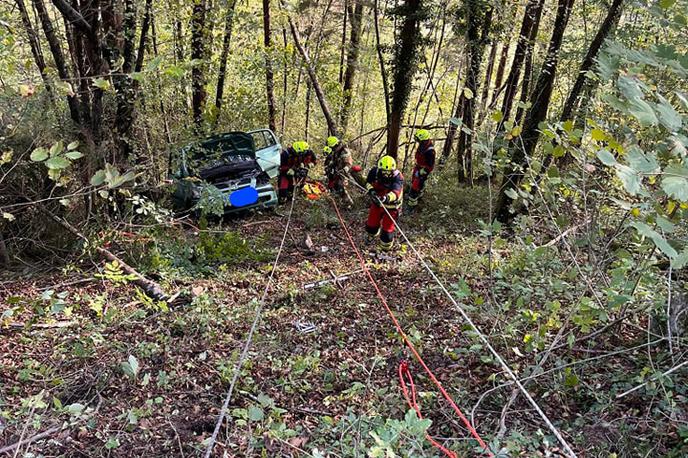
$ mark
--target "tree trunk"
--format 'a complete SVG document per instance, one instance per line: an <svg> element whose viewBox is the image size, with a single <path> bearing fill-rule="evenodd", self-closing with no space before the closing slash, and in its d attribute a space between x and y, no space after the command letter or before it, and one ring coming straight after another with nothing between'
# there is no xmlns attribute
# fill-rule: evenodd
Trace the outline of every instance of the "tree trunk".
<svg viewBox="0 0 688 458"><path fill-rule="evenodd" d="M475 96L478 92L481 61L491 22L493 9L489 6L485 12L484 4L478 0L467 0L464 7L465 17L467 24L466 38L467 44L467 70L466 85L461 97L463 109L462 118L464 128L460 129L457 149L458 153L458 182L468 181L472 186L473 181L472 158L472 144L475 116Z"/></svg>
<svg viewBox="0 0 688 458"><path fill-rule="evenodd" d="M523 115L525 111L532 77L533 69L533 62L532 49L528 49L525 58L525 62L519 102L514 121L514 125L520 125Z"/></svg>
<svg viewBox="0 0 688 458"><path fill-rule="evenodd" d="M540 9L540 14L537 14L530 29L526 51L524 73L521 88L520 101L515 118L515 124L519 124L525 111L525 105L528 99L533 69L533 58L534 46L538 31L540 22L542 15Z"/></svg>
<svg viewBox="0 0 688 458"><path fill-rule="evenodd" d="M344 0L343 11L343 21L341 43L340 50L339 69L338 82L341 86L343 84L344 68L344 64L346 44L347 28L348 17L350 16L349 9L349 0Z"/></svg>
<svg viewBox="0 0 688 458"><path fill-rule="evenodd" d="M491 46L490 53L488 57L488 61L485 73L484 84L481 95L480 102L480 112L484 113L487 107L487 102L489 97L489 93L497 50L498 44L497 42L493 42Z"/></svg>
<svg viewBox="0 0 688 458"><path fill-rule="evenodd" d="M216 91L215 106L217 110L217 117L219 117L223 100L223 96L226 74L228 56L230 48L234 14L237 0L231 0L226 13L223 43L220 59L220 64L218 74L218 79Z"/></svg>
<svg viewBox="0 0 688 458"><path fill-rule="evenodd" d="M450 121L443 146L441 164L445 164L451 154L455 136L458 125ZM461 69L459 69L457 73L456 84L452 107L454 109L453 114L453 119L459 119L462 117L463 109L463 96L458 94L461 82Z"/></svg>
<svg viewBox="0 0 688 458"><path fill-rule="evenodd" d="M136 62L134 68L135 73L141 72L143 65L145 55L145 51L146 43L148 32L151 26L151 14L152 0L146 0L143 21L142 19L141 31L136 58Z"/></svg>
<svg viewBox="0 0 688 458"><path fill-rule="evenodd" d="M290 16L288 20L290 28L295 45L303 60L313 88L315 92L327 123L330 134L337 136L338 132L333 116L321 87L318 81L313 65L307 52L301 42L299 33Z"/></svg>
<svg viewBox="0 0 688 458"><path fill-rule="evenodd" d="M284 136L286 119L287 104L288 82L289 68L287 56L287 45L288 45L286 28L282 25L282 33L284 49L284 55L283 59L284 63L283 68L283 79L282 83L283 88L282 93L282 102L281 123L280 134Z"/></svg>
<svg viewBox="0 0 688 458"><path fill-rule="evenodd" d="M403 20L397 41L397 45L394 49L394 64L393 74L394 88L391 103L391 114L388 125L386 154L397 158L401 122L412 88L412 83L417 67L416 62L421 39L420 28L420 15L423 11L422 0L405 0L404 4L396 9L397 13Z"/></svg>
<svg viewBox="0 0 688 458"><path fill-rule="evenodd" d="M526 115L521 137L512 142L510 148L512 152L511 163L505 170L497 212L497 219L508 224L514 219L508 209L514 200L506 194L507 191L517 189L527 169L528 158L533 154L539 138L539 124L545 121L551 97L561 45L574 0L558 0L557 11L552 35L545 60L532 94L530 101L531 105Z"/></svg>
<svg viewBox="0 0 688 458"><path fill-rule="evenodd" d="M52 21L48 15L45 5L42 0L32 0L47 40L50 48L59 78L64 81L69 81L69 76L64 55L57 36L52 25ZM70 112L70 117L77 125L81 125L79 114L79 105L75 95L73 96L68 95L67 100Z"/></svg>
<svg viewBox="0 0 688 458"><path fill-rule="evenodd" d="M521 68L524 61L526 52L534 23L539 20L544 4L544 0L528 0L525 10L514 56L504 89L504 98L501 111L503 115L497 129L499 131L503 130L504 123L509 120L510 115L514 100L518 90L518 83L520 78Z"/></svg>
<svg viewBox="0 0 688 458"><path fill-rule="evenodd" d="M491 110L495 105L500 93L501 93L503 77L510 46L510 42L506 42L502 44L502 50L500 58L495 77L495 82L491 100L489 106Z"/></svg>
<svg viewBox="0 0 688 458"><path fill-rule="evenodd" d="M129 76L132 70L135 59L136 15L136 8L134 0L125 0L124 5L124 18L122 23L123 37L124 39L122 57L122 74L114 77L117 105L115 127L117 134L117 140L119 144L119 150L123 159L130 158L133 153L133 140L131 137L131 130L133 122L135 91L133 81Z"/></svg>
<svg viewBox="0 0 688 458"><path fill-rule="evenodd" d="M20 13L21 18L30 46L34 61L40 73L46 89L52 99L52 88L45 72L46 66L39 39L37 33L32 24L27 10L23 0L15 0Z"/></svg>
<svg viewBox="0 0 688 458"><path fill-rule="evenodd" d="M389 88L388 78L383 56L379 26L379 7L378 0L374 0L374 24L376 43L376 51L377 53L381 76L383 89L387 124L389 127L391 120L391 110Z"/></svg>
<svg viewBox="0 0 688 458"><path fill-rule="evenodd" d="M345 73L343 83L343 105L341 113L340 124L342 133L346 133L353 95L355 77L359 59L363 12L363 2L357 1L355 6L350 10L351 24L351 34Z"/></svg>
<svg viewBox="0 0 688 458"><path fill-rule="evenodd" d="M194 0L191 21L191 32L192 36L191 45L191 56L192 60L201 61L206 57L205 48L206 37L205 33L206 5L206 0ZM194 123L197 131L201 131L203 119L202 116L206 97L204 65L197 63L192 68L192 107Z"/></svg>
<svg viewBox="0 0 688 458"><path fill-rule="evenodd" d="M561 117L561 121L566 121L571 119L574 112L574 108L582 91L587 79L587 73L592 69L595 59L606 39L615 27L621 15L623 7L624 0L613 0L612 4L609 9L608 13L591 43L579 70L577 78L565 102Z"/></svg>
<svg viewBox="0 0 688 458"><path fill-rule="evenodd" d="M270 0L262 0L263 10L263 20L264 42L264 46L266 65L266 84L268 115L268 123L270 128L273 132L276 131L276 112L274 94L274 76L272 67L271 46L270 6Z"/></svg>

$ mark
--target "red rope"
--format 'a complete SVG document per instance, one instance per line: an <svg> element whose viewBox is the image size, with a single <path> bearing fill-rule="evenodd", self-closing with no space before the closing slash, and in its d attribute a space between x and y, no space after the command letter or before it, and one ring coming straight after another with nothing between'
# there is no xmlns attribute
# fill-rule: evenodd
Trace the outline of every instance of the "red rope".
<svg viewBox="0 0 688 458"><path fill-rule="evenodd" d="M417 403L415 385L406 361L402 361L399 366L399 373L400 385L408 405L416 411L418 418L423 419L420 409L420 405ZM457 458L457 455L452 451L447 449L434 439L426 431L426 436L427 440L444 453L448 458ZM406 383L407 379L411 388L411 396L409 396L409 392Z"/></svg>
<svg viewBox="0 0 688 458"><path fill-rule="evenodd" d="M367 275L379 298L393 322L398 332L411 352L458 416L467 428L471 434L490 457L494 456L489 450L486 444L472 425L424 361L413 344L403 330L395 315L389 306L377 283L369 270L365 260L357 247L353 238L346 224L334 199L328 194L343 229L357 257L362 268ZM433 444L437 444L434 440L430 439ZM404 396L408 399L407 392ZM440 448L446 453L446 449ZM402 389L406 389L402 384ZM415 402L415 393L413 397Z"/></svg>

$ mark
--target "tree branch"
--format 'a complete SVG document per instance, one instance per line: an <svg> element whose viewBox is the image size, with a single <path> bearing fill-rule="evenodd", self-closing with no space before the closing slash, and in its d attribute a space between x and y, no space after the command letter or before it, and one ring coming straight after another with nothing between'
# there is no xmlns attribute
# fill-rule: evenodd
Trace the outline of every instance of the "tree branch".
<svg viewBox="0 0 688 458"><path fill-rule="evenodd" d="M68 3L64 0L52 0L53 3L60 12L75 26L80 29L89 36L93 36L93 30L90 24L85 20L83 16Z"/></svg>

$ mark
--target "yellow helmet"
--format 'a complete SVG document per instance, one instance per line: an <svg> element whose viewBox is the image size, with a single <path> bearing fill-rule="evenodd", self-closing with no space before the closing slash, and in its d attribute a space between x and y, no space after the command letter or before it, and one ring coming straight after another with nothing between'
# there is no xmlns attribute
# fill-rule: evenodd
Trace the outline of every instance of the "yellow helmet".
<svg viewBox="0 0 688 458"><path fill-rule="evenodd" d="M377 165L379 170L389 173L393 172L396 168L396 161L393 157L389 156L384 156L380 158Z"/></svg>
<svg viewBox="0 0 688 458"><path fill-rule="evenodd" d="M335 136L329 136L326 142L328 147L332 148L338 145L339 143L339 139Z"/></svg>
<svg viewBox="0 0 688 458"><path fill-rule="evenodd" d="M307 142L303 141L295 141L297 142L293 142L292 147L296 153L302 153L309 149L309 146Z"/></svg>
<svg viewBox="0 0 688 458"><path fill-rule="evenodd" d="M415 139L419 141L423 141L431 139L430 138L430 134L428 130L424 129L420 129L416 131L415 135Z"/></svg>
<svg viewBox="0 0 688 458"><path fill-rule="evenodd" d="M331 154L332 152L332 148L328 146L324 146L323 149L324 154L327 155Z"/></svg>

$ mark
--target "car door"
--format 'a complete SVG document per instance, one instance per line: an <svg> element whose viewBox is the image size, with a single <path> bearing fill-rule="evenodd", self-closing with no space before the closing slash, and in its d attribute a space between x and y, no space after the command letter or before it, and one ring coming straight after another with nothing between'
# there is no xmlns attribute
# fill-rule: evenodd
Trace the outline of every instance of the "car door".
<svg viewBox="0 0 688 458"><path fill-rule="evenodd" d="M256 149L256 158L258 163L262 170L266 172L271 179L275 177L279 174L280 156L282 147L274 133L269 128L248 132L253 137Z"/></svg>

